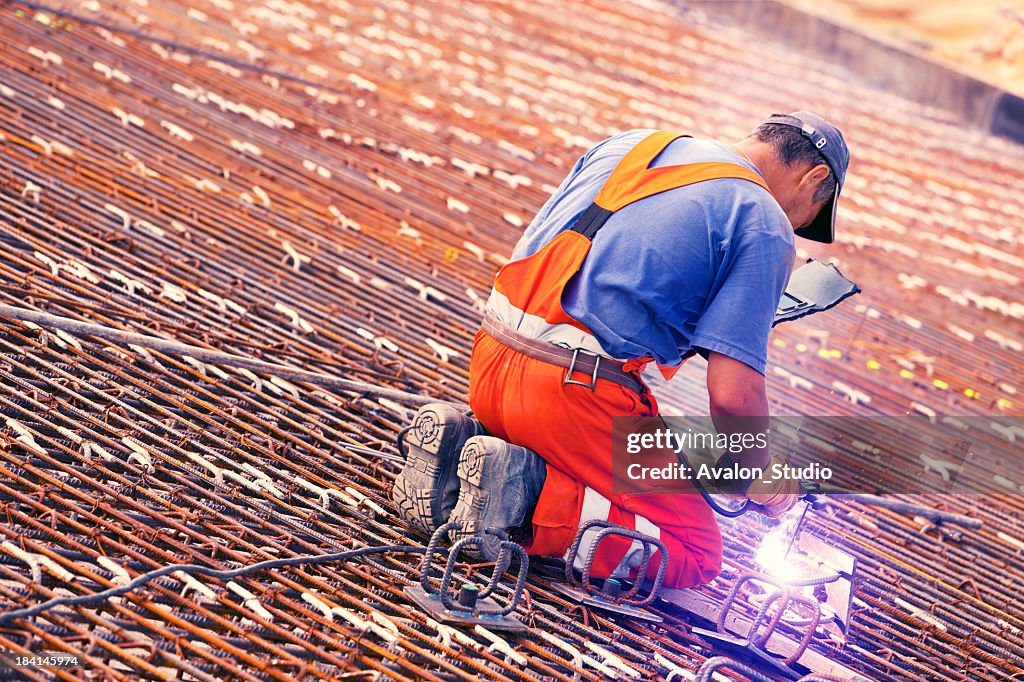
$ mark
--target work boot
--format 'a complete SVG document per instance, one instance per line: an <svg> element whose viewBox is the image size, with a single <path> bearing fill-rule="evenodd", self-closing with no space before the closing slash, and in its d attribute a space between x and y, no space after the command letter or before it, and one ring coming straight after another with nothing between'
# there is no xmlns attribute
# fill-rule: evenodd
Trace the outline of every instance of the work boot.
<svg viewBox="0 0 1024 682"><path fill-rule="evenodd" d="M396 478L392 491L392 498L401 517L413 527L430 534L447 521L458 497L459 481L456 471L459 454L468 438L485 433L481 423L444 403L430 403L418 411L410 428L399 435L398 444L406 458L404 468Z"/></svg>
<svg viewBox="0 0 1024 682"><path fill-rule="evenodd" d="M485 540L481 553L486 560L494 561L498 554L500 539L484 532L488 527L506 531L523 523L527 513L537 502L546 477L545 463L536 453L524 447L513 445L492 436L476 436L467 441L459 458L458 473L460 488L457 502L449 520L462 522L462 528L452 533L453 540L472 535L482 536ZM474 553L474 548L468 548L469 553Z"/></svg>

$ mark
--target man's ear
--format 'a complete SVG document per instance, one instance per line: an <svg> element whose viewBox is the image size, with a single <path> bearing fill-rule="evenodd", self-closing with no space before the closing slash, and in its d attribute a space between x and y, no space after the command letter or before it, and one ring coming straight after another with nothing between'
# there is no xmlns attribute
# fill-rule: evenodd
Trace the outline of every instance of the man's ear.
<svg viewBox="0 0 1024 682"><path fill-rule="evenodd" d="M830 171L829 167L825 164L818 164L805 173L803 180L804 183L806 183L815 188L829 175Z"/></svg>

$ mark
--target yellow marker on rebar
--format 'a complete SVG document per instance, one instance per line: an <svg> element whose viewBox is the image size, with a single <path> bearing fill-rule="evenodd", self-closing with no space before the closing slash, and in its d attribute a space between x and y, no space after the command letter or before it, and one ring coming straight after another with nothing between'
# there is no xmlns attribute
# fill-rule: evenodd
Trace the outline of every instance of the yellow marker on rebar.
<svg viewBox="0 0 1024 682"><path fill-rule="evenodd" d="M968 388L964 390L964 395L969 398L973 399L979 397L979 395L974 389Z"/></svg>
<svg viewBox="0 0 1024 682"><path fill-rule="evenodd" d="M784 340L777 338L773 340L773 345L777 347L784 348L785 348L787 344Z"/></svg>
<svg viewBox="0 0 1024 682"><path fill-rule="evenodd" d="M949 388L949 384L941 379L935 379L932 384L937 388L942 389L940 390L945 390Z"/></svg>
<svg viewBox="0 0 1024 682"><path fill-rule="evenodd" d="M798 352L804 352L807 350L807 346L805 344L801 343L797 343L795 347Z"/></svg>
<svg viewBox="0 0 1024 682"><path fill-rule="evenodd" d="M881 364L874 360L868 360L866 364L867 368L873 370L877 370L881 368Z"/></svg>
<svg viewBox="0 0 1024 682"><path fill-rule="evenodd" d="M903 378L908 379L912 379L914 376L912 372L908 370L904 369L899 372L899 375Z"/></svg>
<svg viewBox="0 0 1024 682"><path fill-rule="evenodd" d="M1004 398L998 398L997 404L1000 408L1004 409L1008 409L1012 406L1010 401Z"/></svg>
<svg viewBox="0 0 1024 682"><path fill-rule="evenodd" d="M842 351L841 351L837 349L833 349L829 351L829 356L834 359L840 359L842 356Z"/></svg>
<svg viewBox="0 0 1024 682"><path fill-rule="evenodd" d="M821 348L823 349L819 349L817 353L819 357L821 357L825 359L829 359L831 357L830 353L827 349Z"/></svg>

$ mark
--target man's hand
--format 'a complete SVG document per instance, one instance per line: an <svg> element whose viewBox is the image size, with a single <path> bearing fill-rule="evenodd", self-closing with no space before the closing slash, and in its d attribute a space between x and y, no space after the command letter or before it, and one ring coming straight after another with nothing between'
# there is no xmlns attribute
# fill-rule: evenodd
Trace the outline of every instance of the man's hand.
<svg viewBox="0 0 1024 682"><path fill-rule="evenodd" d="M726 355L710 351L708 361L707 383L712 417L719 433L768 433L768 407L764 376L749 366ZM767 447L752 447L728 458L744 467L763 468L763 477L752 481L743 496L761 507L764 513L777 518L793 507L802 493L799 481L772 475L774 464L786 465L784 458L769 455ZM722 488L722 492L732 497L739 497L739 491Z"/></svg>
<svg viewBox="0 0 1024 682"><path fill-rule="evenodd" d="M773 455L770 465L764 470L763 478L752 481L746 493L747 499L761 507L763 512L770 517L777 518L789 511L796 504L802 492L799 480L780 476L773 478L773 471L774 465L778 464L780 469L787 463L785 459Z"/></svg>

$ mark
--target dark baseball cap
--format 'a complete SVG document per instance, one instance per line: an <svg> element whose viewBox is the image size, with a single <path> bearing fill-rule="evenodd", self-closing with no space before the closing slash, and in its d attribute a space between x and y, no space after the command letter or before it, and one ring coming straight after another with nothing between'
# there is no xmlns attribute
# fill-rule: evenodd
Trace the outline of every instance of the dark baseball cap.
<svg viewBox="0 0 1024 682"><path fill-rule="evenodd" d="M795 235L811 240L831 244L834 240L836 212L839 198L849 161L849 151L841 131L827 120L811 112L800 111L787 114L774 114L763 123L788 125L800 129L804 135L810 139L833 173L836 180L835 194L823 207L810 225L795 231Z"/></svg>

